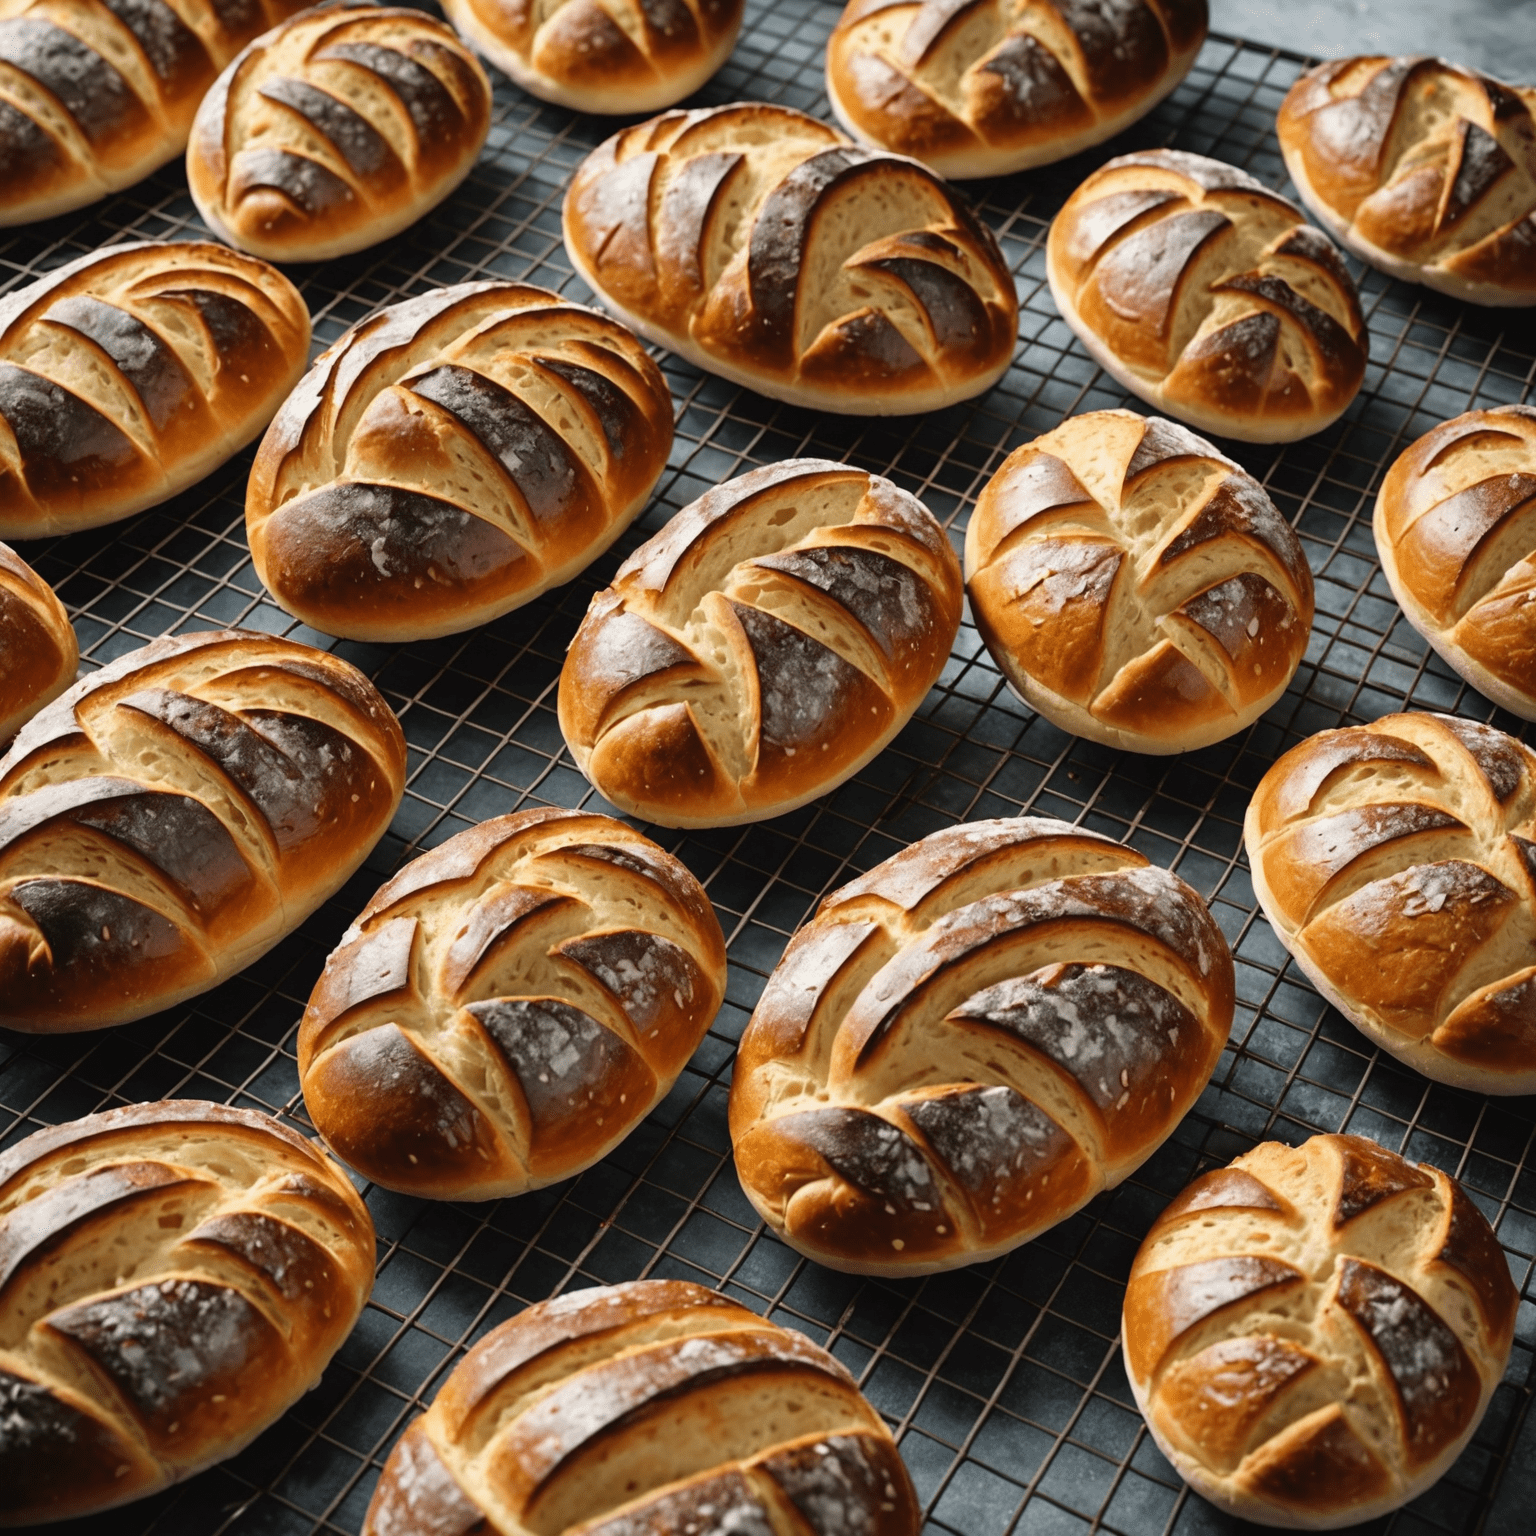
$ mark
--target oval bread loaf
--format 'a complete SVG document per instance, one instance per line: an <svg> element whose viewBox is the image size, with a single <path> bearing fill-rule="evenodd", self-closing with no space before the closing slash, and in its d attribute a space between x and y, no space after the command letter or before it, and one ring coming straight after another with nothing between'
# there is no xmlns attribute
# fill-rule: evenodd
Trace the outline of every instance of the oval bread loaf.
<svg viewBox="0 0 1536 1536"><path fill-rule="evenodd" d="M489 130L491 93L483 68L447 25L418 9L378 7L367 0L342 0L302 12L253 42L223 71L198 108L187 152L188 185L199 212L219 239L267 259L286 262L323 260L375 245L409 226L449 195L472 169Z"/></svg>
<svg viewBox="0 0 1536 1536"><path fill-rule="evenodd" d="M583 161L566 195L563 218L567 253L607 308L648 338L706 370L774 398L839 413L881 415L925 412L980 394L1004 374L1015 348L1018 307L1013 281L995 238L954 190L917 162L856 147L836 130L798 111L762 104L736 105L663 116L615 135Z"/></svg>
<svg viewBox="0 0 1536 1536"><path fill-rule="evenodd" d="M726 984L724 938L706 894L683 864L609 816L536 809L497 818L461 833L408 865L375 895L330 957L306 1009L299 1039L299 1074L310 1116L333 1150L367 1177L393 1189L440 1198L486 1199L517 1194L571 1177L614 1148L664 1098L716 1015Z"/></svg>
<svg viewBox="0 0 1536 1536"><path fill-rule="evenodd" d="M1345 412L1363 382L1369 340L1355 285L1335 247L1289 202L1240 169L1202 156L1159 148L1113 158L1078 187L1051 225L1047 249L1047 274L1057 307L1094 360L1134 395L1198 429L1252 442L1288 442L1322 430Z"/></svg>
<svg viewBox="0 0 1536 1536"><path fill-rule="evenodd" d="M0 1026L45 1032L92 1029L141 1017L213 987L276 944L346 881L385 831L402 795L406 753L399 724L369 681L346 662L306 646L246 631L208 631L163 638L89 675L25 725L0 764Z"/></svg>
<svg viewBox="0 0 1536 1536"><path fill-rule="evenodd" d="M77 640L67 612L49 585L9 547L0 543L0 744L6 743L24 722L67 688L74 679L78 663Z"/></svg>
<svg viewBox="0 0 1536 1536"><path fill-rule="evenodd" d="M1289 1528L1330 1529L1375 1519L1416 1497L1447 1471L1475 1432L1509 1357L1519 1297L1498 1241L1481 1211L1459 1184L1434 1168L1414 1164L1358 1135L1318 1135L1294 1149L1271 1141L1192 1182L1158 1218L1136 1256L1125 1298L1123 1340L1129 1382L1158 1446L1200 1495L1245 1520Z"/></svg>
<svg viewBox="0 0 1536 1536"><path fill-rule="evenodd" d="M921 1521L915 1492L888 1429L843 1366L819 1346L721 1296L685 1281L651 1280L572 1292L529 1308L483 1338L453 1371L426 1414L415 1420L390 1454L365 1520L364 1536L531 1531L546 1536L703 1536L916 1536Z"/></svg>
<svg viewBox="0 0 1536 1536"><path fill-rule="evenodd" d="M593 599L562 667L558 699L560 727L577 763L607 799L629 813L670 826L715 826L760 819L793 809L837 786L875 756L906 723L944 668L958 628L962 595L960 567L943 531L919 501L881 477L832 461L805 458L755 470L711 491L682 511L622 564L612 585Z"/></svg>
<svg viewBox="0 0 1536 1536"><path fill-rule="evenodd" d="M1184 752L1229 736L1254 721L1282 696L1306 650L1313 614L1313 582L1301 543L1259 483L1209 443L1174 423L1125 411L1100 411L1077 417L1012 453L983 489L967 529L966 572L974 620L1000 669L1029 705L1073 734L1144 753Z"/></svg>
<svg viewBox="0 0 1536 1536"><path fill-rule="evenodd" d="M310 335L309 314L296 288L276 269L210 241L118 245L79 259L0 299L0 536L29 539L108 523L163 501L212 472L262 431L305 368Z"/></svg>
<svg viewBox="0 0 1536 1536"><path fill-rule="evenodd" d="M1503 307L1536 305L1536 88L1501 83L1477 72L1436 58L1363 56L1322 63L1297 80L1282 103L1277 128L1287 168L1308 208L1332 234L1362 259L1397 277L1476 303Z"/></svg>
<svg viewBox="0 0 1536 1536"><path fill-rule="evenodd" d="M362 1311L374 1279L374 1231L368 1212L345 1176L310 1142L262 1113L187 1100L134 1105L39 1131L0 1156L0 1526L23 1525L84 1515L140 1498L235 1454L313 1386Z"/></svg>
<svg viewBox="0 0 1536 1536"><path fill-rule="evenodd" d="M457 632L488 621L574 576L611 544L643 508L666 463L673 434L671 397L658 368L632 334L603 315L526 284L482 282L437 290L380 311L348 332L324 353L272 423L257 454L246 498L247 533L257 573L284 609L324 632L372 641L400 641Z"/></svg>
<svg viewBox="0 0 1536 1536"><path fill-rule="evenodd" d="M1382 569L1405 616L1454 669L1483 694L1525 719L1536 719L1536 446L1536 407L1515 405L1465 413L1426 434L1401 454L1383 480L1374 511L1374 532Z"/></svg>
<svg viewBox="0 0 1536 1536"><path fill-rule="evenodd" d="M742 1187L771 1229L817 1263L864 1274L907 1275L946 1269L1004 1253L1061 1221L1138 1168L1174 1129L1208 1082L1227 1039L1235 1005L1231 951L1202 900L1187 884L1126 846L1061 821L1021 817L958 825L930 835L829 896L793 939L767 985L739 1046L730 1099L730 1132Z"/></svg>
<svg viewBox="0 0 1536 1536"><path fill-rule="evenodd" d="M1208 24L1207 0L1052 0L1033 5L1013 0L850 0L827 44L826 80L829 99L841 124L867 144L919 158L947 177L964 178L1001 175L1064 158L1111 137L1144 115L1180 83L1201 50Z"/></svg>
<svg viewBox="0 0 1536 1536"><path fill-rule="evenodd" d="M1429 1078L1494 1095L1536 1093L1536 753L1494 728L1448 715L1390 714L1366 726L1321 732L1286 753L1261 780L1246 815L1245 839L1255 892L1275 931L1320 992L1372 1041Z"/></svg>

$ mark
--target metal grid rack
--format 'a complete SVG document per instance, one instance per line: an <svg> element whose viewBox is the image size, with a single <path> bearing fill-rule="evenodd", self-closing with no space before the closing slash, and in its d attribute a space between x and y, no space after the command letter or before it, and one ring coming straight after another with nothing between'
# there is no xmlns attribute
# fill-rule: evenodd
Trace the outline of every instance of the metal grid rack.
<svg viewBox="0 0 1536 1536"><path fill-rule="evenodd" d="M729 1001L671 1096L617 1152L582 1177L538 1194L484 1206L438 1204L368 1191L380 1238L378 1286L362 1321L316 1390L237 1459L175 1490L69 1530L121 1533L356 1533L387 1450L472 1341L528 1303L572 1286L659 1275L701 1279L825 1343L853 1370L896 1432L935 1531L967 1536L1232 1532L1242 1528L1187 1492L1135 1414L1116 1342L1123 1286L1134 1248L1159 1209L1190 1176L1262 1140L1349 1128L1457 1174L1492 1218L1527 1297L1536 1247L1536 1116L1530 1101L1498 1101L1435 1086L1372 1050L1305 982L1256 909L1239 835L1250 790L1276 755L1310 732L1409 706L1453 711L1520 730L1448 670L1398 614L1374 556L1368 508L1386 463L1427 427L1470 407L1526 399L1536 380L1536 331L1515 312L1478 311L1360 270L1373 354L1364 390L1341 424L1284 449L1228 445L1298 526L1317 578L1317 615L1306 659L1284 700L1242 736L1176 760L1138 758L1069 738L1016 701L967 623L939 685L898 741L848 785L807 809L754 827L659 836L708 886L730 943ZM818 1269L766 1234L738 1189L724 1113L734 1043L788 935L828 890L919 836L955 821L1028 811L1063 817L1127 840L1206 894L1237 955L1239 1018L1210 1088L1167 1145L1127 1183L1010 1258L922 1281L865 1281ZM249 453L170 504L116 526L24 549L69 605L89 667L172 631L238 623L332 647L367 670L400 715L411 750L409 789L388 836L349 887L257 967L185 1007L111 1032L75 1037L0 1036L0 1145L47 1124L127 1101L191 1095L265 1108L308 1130L294 1062L295 1024L327 952L377 883L406 857L486 817L534 804L602 805L564 752L552 704L562 654L588 601L626 553L705 488L755 465L815 453L882 471L922 497L959 543L973 498L1007 453L1071 413L1127 403L1056 316L1043 280L1048 220L1091 166L1131 145L1167 144L1220 156L1283 188L1273 115L1304 58L1214 36L1180 90L1116 144L1052 168L971 188L1016 272L1024 311L1015 365L982 400L916 421L838 420L772 403L662 357L679 415L676 445L653 506L621 544L577 581L471 635L397 647L338 644L287 619L262 592L245 549L241 508ZM371 309L432 286L491 275L526 278L585 299L559 242L559 203L572 170L611 126L534 102L503 81L487 149L469 182L423 224L377 250L296 272L324 345ZM1529 1415L1536 1316L1525 1306L1509 1372L1473 1445L1438 1486L1375 1531L1496 1535L1531 1530L1536 1483L1536 1415ZM825 115L820 55L839 7L824 0L750 0L742 43L702 100L771 99ZM116 238L175 237L199 226L178 164L95 208L0 238L0 292Z"/></svg>

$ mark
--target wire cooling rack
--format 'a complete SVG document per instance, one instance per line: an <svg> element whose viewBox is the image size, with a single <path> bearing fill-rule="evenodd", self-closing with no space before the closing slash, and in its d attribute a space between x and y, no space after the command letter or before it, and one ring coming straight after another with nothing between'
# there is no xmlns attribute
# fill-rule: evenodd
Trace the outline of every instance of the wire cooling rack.
<svg viewBox="0 0 1536 1536"><path fill-rule="evenodd" d="M899 739L851 782L807 809L752 827L659 836L706 883L730 943L729 1001L670 1097L618 1151L579 1179L514 1201L453 1206L367 1191L380 1239L378 1284L364 1317L316 1390L238 1458L162 1496L69 1529L121 1536L356 1532L389 1447L473 1341L527 1304L571 1287L658 1275L697 1279L825 1343L853 1370L897 1434L935 1534L1231 1533L1243 1528L1187 1492L1141 1425L1116 1342L1125 1276L1138 1242L1163 1204L1194 1174L1271 1136L1296 1142L1316 1130L1361 1132L1461 1177L1496 1227L1527 1298L1536 1239L1533 1102L1493 1100L1431 1084L1375 1051L1315 994L1257 912L1239 835L1247 797L1268 764L1304 734L1405 707L1447 710L1522 730L1458 680L1400 617L1375 558L1368 512L1383 469L1406 443L1453 413L1530 397L1536 372L1533 326L1517 312L1481 311L1360 271L1373 353L1363 392L1339 425L1284 449L1223 445L1261 479L1301 533L1317 580L1317 613L1307 657L1285 699L1240 737L1175 760L1134 757L1067 737L1014 699L968 623L939 684ZM827 891L918 837L955 821L1027 811L1065 818L1127 840L1206 894L1237 955L1239 1018L1211 1086L1166 1146L1124 1185L1010 1258L919 1281L859 1280L814 1267L765 1232L740 1191L729 1156L725 1109L734 1044L786 939ZM1048 221L1073 187L1110 153L1158 143L1216 155L1284 187L1273 116L1303 57L1214 36L1179 91L1115 144L1048 169L972 187L1017 276L1023 309L1016 363L982 400L912 421L848 421L775 404L662 357L678 411L676 446L652 507L621 544L577 581L473 634L400 647L339 644L293 623L265 597L248 559L241 510L249 453L175 501L119 525L23 549L69 605L88 668L171 632L237 623L331 647L369 672L400 716L412 752L407 796L385 840L348 888L261 963L187 1007L99 1035L47 1038L0 1034L0 1140L119 1103L188 1095L265 1108L308 1130L295 1067L295 1024L327 953L375 886L406 857L492 815L538 804L603 806L564 752L553 705L560 660L589 599L628 551L705 488L756 465L813 453L882 471L920 496L960 541L973 498L1007 453L1072 413L1128 403L1056 317L1043 277ZM502 81L488 147L466 185L419 226L381 248L294 272L315 317L317 349L374 308L430 287L498 274L589 297L559 243L559 201L576 164L613 126L537 103ZM1503 1535L1536 1529L1536 1416L1529 1413L1536 1319L1525 1305L1510 1369L1473 1444L1442 1483L1374 1531ZM770 99L826 116L820 58L838 6L813 0L750 0L742 42L700 100ZM117 238L173 237L200 230L179 165L91 209L0 238L0 291Z"/></svg>

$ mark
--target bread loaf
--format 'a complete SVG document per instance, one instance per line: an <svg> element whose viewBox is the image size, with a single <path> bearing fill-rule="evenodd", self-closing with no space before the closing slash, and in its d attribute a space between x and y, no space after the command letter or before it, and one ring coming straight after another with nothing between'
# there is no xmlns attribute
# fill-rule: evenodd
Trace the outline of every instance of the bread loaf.
<svg viewBox="0 0 1536 1536"><path fill-rule="evenodd" d="M0 1526L27 1525L88 1514L152 1494L239 1451L315 1384L363 1310L374 1277L374 1230L366 1209L344 1175L308 1141L262 1113L186 1100L134 1105L41 1130L0 1155Z"/></svg>
<svg viewBox="0 0 1536 1536"><path fill-rule="evenodd" d="M560 728L579 766L607 799L631 815L673 826L725 826L781 814L832 790L874 757L902 728L940 675L957 632L962 598L961 570L943 531L918 500L881 477L827 460L802 459L750 471L687 506L619 568L613 584L593 599L562 668L558 698Z"/></svg>
<svg viewBox="0 0 1536 1536"><path fill-rule="evenodd" d="M826 79L829 100L841 124L864 143L921 159L945 176L964 178L1001 175L1064 158L1108 139L1151 110L1182 81L1202 48L1208 23L1207 0L1043 0L849 0L827 46Z"/></svg>
<svg viewBox="0 0 1536 1536"><path fill-rule="evenodd" d="M1153 1225L1134 1262L1124 1304L1124 1351L1130 1386L1160 1449L1201 1496L1244 1519L1287 1528L1332 1529L1375 1519L1415 1498L1447 1471L1471 1438L1506 1367L1519 1298L1497 1238L1466 1190L1435 1168L1411 1163L1360 1135L1318 1135L1294 1149L1271 1141L1192 1182Z"/></svg>
<svg viewBox="0 0 1536 1536"><path fill-rule="evenodd" d="M686 1281L652 1280L571 1292L531 1307L485 1336L453 1371L426 1414L415 1420L390 1455L364 1522L364 1536L533 1531L556 1536L916 1536L920 1523L918 1501L889 1431L840 1362L802 1336L767 1321L734 1302Z"/></svg>
<svg viewBox="0 0 1536 1536"><path fill-rule="evenodd" d="M1199 896L1180 879L1106 837L1052 819L1016 818L961 824L930 835L832 894L793 939L765 989L739 1046L730 1099L730 1132L742 1188L771 1229L817 1263L860 1273L911 1276L1003 1254L1061 1221L1142 1165L1190 1109L1214 1071L1234 1015L1234 968L1228 945Z"/></svg>
<svg viewBox="0 0 1536 1536"><path fill-rule="evenodd" d="M183 151L197 105L217 74L251 38L303 6L300 0L141 0L12 0L0 22L0 226L21 224L65 213L138 181Z"/></svg>
<svg viewBox="0 0 1536 1536"><path fill-rule="evenodd" d="M250 963L293 929L351 876L387 827L402 794L406 753L398 722L366 677L337 657L270 636L232 629L170 636L120 658L78 683L25 726L0 762L0 1027L47 1032L89 1029L132 1020L204 991Z"/></svg>
<svg viewBox="0 0 1536 1536"><path fill-rule="evenodd" d="M259 434L304 370L310 337L309 313L295 287L272 267L208 241L116 245L71 263L0 299L0 537L29 539L107 523L161 502L206 476Z"/></svg>
<svg viewBox="0 0 1536 1536"><path fill-rule="evenodd" d="M982 491L966 532L966 573L973 618L1002 672L1030 706L1074 735L1141 752L1170 754L1209 744L1244 728L1280 699L1306 649L1313 615L1313 582L1301 543L1260 484L1206 441L1171 422L1126 411L1100 411L1077 417L1012 453Z"/></svg>
<svg viewBox="0 0 1536 1536"><path fill-rule="evenodd" d="M1320 431L1344 413L1363 381L1369 339L1355 287L1336 249L1293 205L1241 170L1213 159L1171 150L1147 150L1113 159L1082 183L1053 222L1048 239L1047 272L1057 307L1095 361L1128 390L1162 411L1204 431L1253 442L1288 442Z"/></svg>
<svg viewBox="0 0 1536 1536"><path fill-rule="evenodd" d="M0 543L0 745L6 742L28 718L67 688L74 678L78 662L77 640L66 611L48 584L8 546Z"/></svg>
<svg viewBox="0 0 1536 1536"><path fill-rule="evenodd" d="M608 6L588 0L445 0L444 10L456 28L480 54L532 95L585 113L639 115L672 106L702 87L729 58L740 30L745 0L611 0Z"/></svg>
<svg viewBox="0 0 1536 1536"><path fill-rule="evenodd" d="M926 412L982 393L1004 373L1014 352L1018 310L1013 281L994 236L952 189L917 162L855 147L837 130L788 108L756 103L669 114L615 135L582 162L564 200L565 243L572 263L606 307L645 336L708 371L774 398L838 413L881 415Z"/></svg>
<svg viewBox="0 0 1536 1536"><path fill-rule="evenodd" d="M605 815L535 809L494 819L459 834L408 865L376 894L333 952L308 1004L299 1036L299 1072L310 1117L335 1152L365 1176L392 1189L439 1198L486 1199L522 1193L577 1174L613 1149L664 1098L716 1015L725 987L725 943L708 897L685 866L644 837Z"/></svg>
<svg viewBox="0 0 1536 1536"><path fill-rule="evenodd" d="M491 92L483 68L448 26L418 9L378 7L367 0L342 0L302 12L252 43L222 73L199 105L187 152L188 183L199 213L218 238L270 260L291 262L324 260L377 244L411 225L453 191L473 167L489 129Z"/></svg>
<svg viewBox="0 0 1536 1536"><path fill-rule="evenodd" d="M1420 438L1397 459L1384 479L1375 507L1374 532L1383 570L1404 615L1454 669L1483 694L1525 719L1536 719L1536 530L1536 407L1517 405L1467 412Z"/></svg>
<svg viewBox="0 0 1536 1536"><path fill-rule="evenodd" d="M246 497L247 531L256 571L284 609L324 632L371 641L402 641L446 634L480 625L568 580L605 550L643 508L667 460L673 433L671 398L658 368L631 333L602 315L535 287L480 281L432 292L382 310L350 330L322 356L270 426L256 458Z"/></svg>
<svg viewBox="0 0 1536 1536"><path fill-rule="evenodd" d="M1277 128L1286 166L1308 208L1350 251L1390 274L1484 306L1536 305L1536 88L1503 84L1479 73L1435 58L1366 56L1329 61L1301 76L1282 103Z"/></svg>
<svg viewBox="0 0 1536 1536"><path fill-rule="evenodd" d="M1521 1096L1536 1089L1536 754L1490 726L1438 714L1387 715L1370 725L1318 733L1284 755L1264 776L1246 812L1245 839L1255 893L1275 931L1320 992L1372 1041L1428 1077L1484 1093Z"/></svg>

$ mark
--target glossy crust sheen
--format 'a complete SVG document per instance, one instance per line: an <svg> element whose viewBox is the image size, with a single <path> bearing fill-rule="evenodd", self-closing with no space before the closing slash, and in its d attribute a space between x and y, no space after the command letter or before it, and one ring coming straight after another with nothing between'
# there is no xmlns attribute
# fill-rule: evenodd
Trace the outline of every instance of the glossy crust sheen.
<svg viewBox="0 0 1536 1536"><path fill-rule="evenodd" d="M257 455L246 498L247 532L258 574L286 610L326 633L392 643L477 627L569 579L609 546L643 508L669 456L673 426L670 394L660 371L632 334L603 315L526 284L482 282L433 291L378 312L350 331L324 353L272 423Z"/></svg>
<svg viewBox="0 0 1536 1536"><path fill-rule="evenodd" d="M1285 754L1263 778L1246 813L1245 840L1256 895L1276 932L1321 993L1374 1042L1431 1079L1491 1094L1522 1095L1536 1090L1536 753L1490 726L1448 716L1413 713L1389 715L1368 726L1321 732Z"/></svg>
<svg viewBox="0 0 1536 1536"><path fill-rule="evenodd" d="M312 1387L353 1326L373 1285L375 1232L366 1209L345 1176L312 1143L263 1114L184 1099L137 1105L41 1130L0 1156L0 1527L67 1519L142 1498L236 1453Z"/></svg>
<svg viewBox="0 0 1536 1536"><path fill-rule="evenodd" d="M932 834L828 897L794 938L768 982L739 1047L730 1100L730 1129L741 1186L775 1233L816 1262L862 1274L911 1275L955 1267L1006 1252L1056 1224L1139 1167L1172 1131L1206 1086L1228 1036L1234 1007L1234 969L1227 943L1196 892L1128 847L1062 822L1022 817L963 824Z"/></svg>
<svg viewBox="0 0 1536 1536"><path fill-rule="evenodd" d="M444 12L478 52L534 96L584 112L607 114L651 113L674 105L701 87L728 59L740 30L745 0L610 0L606 6L595 0L445 0Z"/></svg>
<svg viewBox="0 0 1536 1536"><path fill-rule="evenodd" d="M496 818L459 834L407 866L378 892L333 952L308 1004L299 1038L299 1070L309 1115L334 1151L366 1176L392 1189L439 1198L486 1199L514 1195L571 1177L614 1148L666 1094L715 1017L725 989L725 943L708 897L684 865L644 837L605 815L538 809Z"/></svg>
<svg viewBox="0 0 1536 1536"><path fill-rule="evenodd" d="M25 721L67 688L74 678L78 662L77 640L67 613L49 585L9 547L0 543L0 744L6 743Z"/></svg>
<svg viewBox="0 0 1536 1536"><path fill-rule="evenodd" d="M1460 1185L1432 1167L1413 1164L1361 1136L1319 1134L1295 1150L1270 1141L1189 1185L1153 1225L1134 1262L1124 1304L1123 1343L1131 1388L1158 1445L1199 1494L1244 1519L1290 1528L1331 1529L1374 1519L1420 1495L1449 1468L1471 1438L1506 1367L1519 1299L1498 1241L1482 1212Z"/></svg>
<svg viewBox="0 0 1536 1536"><path fill-rule="evenodd" d="M1259 483L1209 443L1171 422L1126 411L1100 411L1075 418L1011 454L981 493L966 534L967 585L975 621L996 662L1027 703L1066 730L1112 745L1155 754L1181 752L1225 738L1256 719L1282 695L1306 649L1313 613L1313 583L1301 543Z"/></svg>
<svg viewBox="0 0 1536 1536"><path fill-rule="evenodd" d="M1508 406L1463 414L1422 437L1400 455L1385 478L1376 502L1374 528L1379 557L1393 592L1409 621L1464 678L1489 698L1526 719L1536 719L1536 513L1536 407Z"/></svg>
<svg viewBox="0 0 1536 1536"><path fill-rule="evenodd" d="M644 335L707 370L777 399L834 412L879 415L925 412L979 394L1003 375L1014 352L1018 311L1014 284L995 239L954 190L917 162L857 147L836 130L792 109L761 104L671 113L616 135L593 152L578 170L564 202L565 243L572 262L608 308Z"/></svg>
<svg viewBox="0 0 1536 1536"><path fill-rule="evenodd" d="M449 26L418 10L343 1L303 12L252 43L224 70L199 106L187 153L188 184L199 211L218 238L273 261L315 261L361 250L405 229L450 194L473 168L490 126L490 85L482 67Z"/></svg>
<svg viewBox="0 0 1536 1536"><path fill-rule="evenodd" d="M1472 70L1436 58L1363 56L1321 64L1300 78L1287 94L1278 117L1278 133L1287 168L1308 207L1333 234L1364 260L1396 276L1475 303L1504 307L1536 305L1536 88L1504 84Z"/></svg>
<svg viewBox="0 0 1536 1536"><path fill-rule="evenodd" d="M43 1032L89 1029L132 1020L204 991L244 967L289 933L349 877L386 829L403 792L405 750L399 724L367 678L346 662L303 645L245 631L206 631L161 639L92 673L32 719L0 761L0 1026Z"/></svg>
<svg viewBox="0 0 1536 1536"><path fill-rule="evenodd" d="M485 1336L453 1371L427 1413L413 1421L390 1455L364 1522L364 1536L567 1536L726 1536L918 1536L920 1506L890 1433L840 1362L809 1341L704 1288L684 1281L642 1281L572 1292L531 1307Z"/></svg>
<svg viewBox="0 0 1536 1536"><path fill-rule="evenodd" d="M1094 359L1124 387L1161 410L1202 430L1255 442L1289 442L1321 430L1339 417L1356 395L1363 379L1369 339L1354 284L1334 246L1293 205L1241 170L1216 160L1172 150L1148 150L1112 159L1080 186L1051 224L1046 268L1057 307Z"/></svg>
<svg viewBox="0 0 1536 1536"><path fill-rule="evenodd" d="M63 214L140 180L183 151L197 105L219 71L256 35L302 7L301 0L164 0L13 0L0 23L0 226L22 224Z"/></svg>
<svg viewBox="0 0 1536 1536"><path fill-rule="evenodd" d="M999 175L1061 159L1108 139L1151 110L1183 80L1203 44L1208 23L1207 0L879 0L849 0L827 48L826 80L829 99L840 122L862 142L921 159L945 176L963 178Z"/></svg>
<svg viewBox="0 0 1536 1536"><path fill-rule="evenodd" d="M961 570L942 529L919 501L881 477L824 459L791 460L739 476L685 508L620 566L612 585L594 597L561 669L558 702L561 730L578 764L604 796L630 814L671 826L722 826L781 814L831 790L873 758L901 729L941 673L958 629L962 597Z"/></svg>
<svg viewBox="0 0 1536 1536"><path fill-rule="evenodd" d="M259 434L304 370L310 338L310 315L289 279L266 264L209 241L122 244L79 259L0 299L0 537L33 538L107 523L161 502L207 475Z"/></svg>

